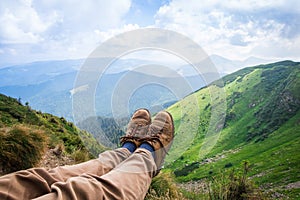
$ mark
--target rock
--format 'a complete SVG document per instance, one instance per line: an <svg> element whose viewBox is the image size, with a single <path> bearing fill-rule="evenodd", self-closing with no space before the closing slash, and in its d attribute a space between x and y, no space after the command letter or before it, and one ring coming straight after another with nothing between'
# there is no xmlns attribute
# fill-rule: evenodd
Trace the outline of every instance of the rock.
<svg viewBox="0 0 300 200"><path fill-rule="evenodd" d="M61 145L57 145L53 150L53 154L57 155L55 156L60 156L61 155L63 150Z"/></svg>

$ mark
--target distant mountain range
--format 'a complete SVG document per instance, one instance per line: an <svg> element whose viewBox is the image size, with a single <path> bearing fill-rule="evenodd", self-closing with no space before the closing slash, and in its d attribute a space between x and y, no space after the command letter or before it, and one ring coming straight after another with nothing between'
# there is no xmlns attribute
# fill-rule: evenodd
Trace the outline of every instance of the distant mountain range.
<svg viewBox="0 0 300 200"><path fill-rule="evenodd" d="M140 80L148 80L149 84L147 85L143 85L135 91L132 91L128 104L131 112L139 107L165 108L165 106L182 98L205 84L202 79L196 76L188 77L184 79L179 77L180 78L169 77L163 78L136 72L126 71L114 74L105 74L101 79L95 94L96 110L97 115L102 116L111 116L111 111L112 107L111 103L113 96L117 99L121 92L116 90L118 83L126 74L130 73L131 79L125 84L131 85ZM19 81L20 85L10 85L0 87L0 93L1 93L20 99L23 103L28 102L32 108L60 116L66 117L68 120L72 120L72 93L74 93L73 85L77 75L77 71L57 75L48 79L47 81L26 85ZM175 95L166 85L173 88L177 88L177 92ZM186 88L188 87L181 83L186 81L191 84L191 88ZM36 77L36 81L40 78Z"/></svg>
<svg viewBox="0 0 300 200"><path fill-rule="evenodd" d="M250 57L244 60L231 60L218 55L213 54L210 57L211 60L217 68L218 70L224 74L229 74L241 69L245 67L249 67L261 64L269 64L267 63L275 62L275 60L267 59L263 59L255 57Z"/></svg>
<svg viewBox="0 0 300 200"><path fill-rule="evenodd" d="M77 60L43 61L7 67L0 69L0 93L16 98L20 99L23 103L28 102L32 108L53 114L57 116L63 116L69 120L73 120L72 111L72 93L77 74L84 62L83 58ZM118 96L114 94L115 88L123 77L129 74L133 78L132 81L139 80L148 80L151 84L144 85L132 93L128 107L130 112L139 107L147 107L157 111L164 108L168 105L181 99L192 92L206 85L203 75L195 74L195 70L190 66L172 66L174 71L180 75L176 78L168 76L168 72L159 75L155 74L149 74L146 72L136 71L132 70L132 67L146 64L150 65L151 61L132 59L118 60L108 69L99 82L97 91L95 91L96 115L105 116L111 116L111 101L112 95ZM211 75L217 77L224 76L226 71L231 71L242 67L248 64L257 62L261 63L263 60L255 58L243 61L234 61L212 54L211 59L218 69L222 69L219 75ZM165 83L170 83L172 88L167 88ZM183 88L178 90L174 92L173 88ZM209 73L204 76L210 77ZM186 89L189 84L190 88ZM184 89L183 84L186 86Z"/></svg>

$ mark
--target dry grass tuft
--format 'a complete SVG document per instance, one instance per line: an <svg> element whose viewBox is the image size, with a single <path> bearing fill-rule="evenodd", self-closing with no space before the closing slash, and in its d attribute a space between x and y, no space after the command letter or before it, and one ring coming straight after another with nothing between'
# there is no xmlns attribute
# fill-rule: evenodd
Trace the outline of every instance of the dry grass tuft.
<svg viewBox="0 0 300 200"><path fill-rule="evenodd" d="M3 173L8 173L16 171L33 167L38 163L45 151L47 146L47 139L46 135L43 130L33 126L18 125L8 128L0 128L0 170Z"/></svg>

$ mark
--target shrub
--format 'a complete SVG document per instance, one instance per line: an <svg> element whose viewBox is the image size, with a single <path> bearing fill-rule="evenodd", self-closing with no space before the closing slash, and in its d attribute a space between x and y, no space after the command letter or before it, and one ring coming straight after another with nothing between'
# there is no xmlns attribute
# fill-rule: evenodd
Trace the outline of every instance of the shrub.
<svg viewBox="0 0 300 200"><path fill-rule="evenodd" d="M71 155L73 159L74 159L76 163L81 163L87 161L91 159L91 156L88 151L79 149L75 151L71 154Z"/></svg>
<svg viewBox="0 0 300 200"><path fill-rule="evenodd" d="M243 161L243 167L242 171L235 171L234 169L229 172L229 174L221 173L218 175L210 178L210 181L208 181L209 195L209 199L214 200L233 200L231 199L240 200L248 200L253 199L260 200L265 199L261 193L255 185L247 176L250 169L248 161Z"/></svg>
<svg viewBox="0 0 300 200"><path fill-rule="evenodd" d="M233 164L232 163L228 163L226 164L225 164L224 168L229 168L233 166Z"/></svg>
<svg viewBox="0 0 300 200"><path fill-rule="evenodd" d="M184 198L182 194L182 193L179 192L179 189L174 182L173 179L170 174L166 173L160 173L158 176L153 179L147 194L145 198L145 200L165 200L182 199Z"/></svg>
<svg viewBox="0 0 300 200"><path fill-rule="evenodd" d="M8 173L19 170L30 168L37 164L41 158L45 151L47 138L46 139L45 132L35 127L30 127L22 125L18 125L10 128L4 128L0 129L0 171L5 172L3 173Z"/></svg>
<svg viewBox="0 0 300 200"><path fill-rule="evenodd" d="M194 162L192 163L188 165L187 165L181 169L178 169L174 171L175 176L177 177L181 176L185 176L192 172L194 170L198 168L199 168L200 164L199 162Z"/></svg>

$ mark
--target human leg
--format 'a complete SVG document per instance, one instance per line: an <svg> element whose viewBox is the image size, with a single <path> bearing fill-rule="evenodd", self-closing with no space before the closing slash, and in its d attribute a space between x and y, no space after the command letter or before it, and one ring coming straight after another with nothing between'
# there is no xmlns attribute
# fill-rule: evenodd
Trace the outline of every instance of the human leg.
<svg viewBox="0 0 300 200"><path fill-rule="evenodd" d="M51 192L51 185L57 182L63 182L73 177L79 176L82 174L89 174L92 176L100 176L110 171L120 163L130 156L130 151L134 151L138 143L135 139L136 132L142 135L145 130L145 126L149 126L151 119L148 111L144 109L140 109L135 112L128 126L128 130L126 135L127 141L124 140L123 145L124 147L130 142L135 142L133 148L123 148L111 151L107 151L99 155L99 158L76 165L59 167L48 171L42 168L35 168L21 171L4 176L0 178L0 199L21 199L31 199L45 194Z"/></svg>
<svg viewBox="0 0 300 200"><path fill-rule="evenodd" d="M156 170L156 166L152 154L148 150L139 148L127 159L115 168L106 174L101 176L97 176L93 174L82 174L81 176L73 177L64 182L58 182L51 185L52 192L36 199L38 200L67 199L140 199L144 199L151 182L153 175Z"/></svg>
<svg viewBox="0 0 300 200"><path fill-rule="evenodd" d="M173 121L171 115L166 112L158 113L158 114L150 128L149 134L141 139L142 145L129 157L123 162L108 173L101 176L97 176L89 174L84 174L78 177L69 178L66 182L59 182L52 185L52 193L37 198L37 200L66 199L144 199L145 196L151 183L152 178L159 172L158 167L161 167L165 156L171 145L174 135L174 130Z"/></svg>
<svg viewBox="0 0 300 200"><path fill-rule="evenodd" d="M98 176L105 174L129 157L130 153L133 153L138 146L140 145L139 140L142 137L146 135L149 126L151 122L151 117L149 111L146 109L138 109L133 114L127 127L126 135L121 138L121 145L125 148L120 148L116 150L108 151L104 152L100 154L98 159L90 161L74 166L69 166L56 168L50 171L50 173L61 178L58 180L64 181L72 177L77 176L84 173L90 174L94 174Z"/></svg>
<svg viewBox="0 0 300 200"><path fill-rule="evenodd" d="M29 199L37 197L45 194L51 192L51 185L56 182L62 182L67 180L72 177L78 176L85 173L88 174L94 174L100 176L110 171L120 163L130 156L131 154L127 149L123 148L118 149L104 152L100 154L98 159L94 159L86 162L75 165L58 167L53 169L49 171L43 168L34 168L20 171L6 175L0 177L0 199L21 199Z"/></svg>

